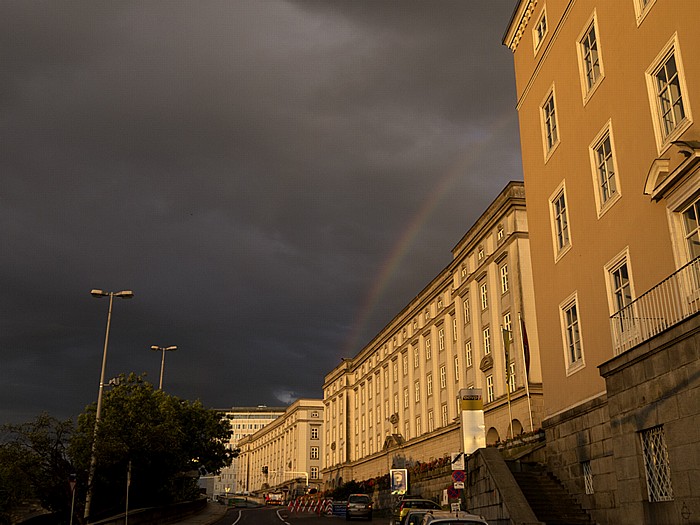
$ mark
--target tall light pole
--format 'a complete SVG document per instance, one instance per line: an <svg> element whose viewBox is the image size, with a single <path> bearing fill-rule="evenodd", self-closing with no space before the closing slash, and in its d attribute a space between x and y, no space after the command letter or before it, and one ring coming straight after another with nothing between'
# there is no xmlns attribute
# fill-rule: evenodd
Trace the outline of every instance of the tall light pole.
<svg viewBox="0 0 700 525"><path fill-rule="evenodd" d="M164 366L165 356L166 351L173 351L177 350L177 346L160 347L155 345L151 346L151 350L156 351L162 351L162 359L161 364L160 375L159 390L162 390L164 370Z"/></svg>
<svg viewBox="0 0 700 525"><path fill-rule="evenodd" d="M93 484L96 464L96 445L99 421L101 413L103 392L105 384L104 379L111 319L113 300L114 296L126 299L134 297L132 290L125 290L118 292L107 292L97 289L93 289L90 294L98 298L105 297L109 297L109 303L105 337L97 403L90 465L89 469L87 491L85 505L84 517L86 521L89 517L92 497Z"/></svg>

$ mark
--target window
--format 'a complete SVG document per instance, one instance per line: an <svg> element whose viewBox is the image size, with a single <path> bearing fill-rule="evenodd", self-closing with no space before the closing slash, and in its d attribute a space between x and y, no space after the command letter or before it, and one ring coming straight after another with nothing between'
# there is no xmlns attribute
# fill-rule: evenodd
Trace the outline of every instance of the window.
<svg viewBox="0 0 700 525"><path fill-rule="evenodd" d="M480 287L481 306L482 310L484 310L488 308L488 294L487 283L483 283Z"/></svg>
<svg viewBox="0 0 700 525"><path fill-rule="evenodd" d="M581 464L584 481L585 493L588 494L594 494L593 481L593 477L592 472L591 465L590 461L585 461L581 463Z"/></svg>
<svg viewBox="0 0 700 525"><path fill-rule="evenodd" d="M398 393L395 393L393 396L393 411L394 413L398 413L399 409L399 400Z"/></svg>
<svg viewBox="0 0 700 525"><path fill-rule="evenodd" d="M452 322L452 329L453 341L457 341L457 318L455 317L453 317Z"/></svg>
<svg viewBox="0 0 700 525"><path fill-rule="evenodd" d="M491 344L490 335L490 327L485 327L482 332L483 340L483 344L484 354L487 355L491 353L491 347L490 342Z"/></svg>
<svg viewBox="0 0 700 525"><path fill-rule="evenodd" d="M583 353L579 322L579 318L577 302L577 295L574 293L569 299L560 305L563 334L566 355L567 373L579 368L583 366Z"/></svg>
<svg viewBox="0 0 700 525"><path fill-rule="evenodd" d="M640 433L649 500L650 502L669 501L673 501L673 492L671 482L671 475L668 454L663 426L658 426L645 430Z"/></svg>
<svg viewBox="0 0 700 525"><path fill-rule="evenodd" d="M370 376L367 381L367 395L369 400L371 400L373 396L372 379Z"/></svg>
<svg viewBox="0 0 700 525"><path fill-rule="evenodd" d="M647 82L654 118L654 128L656 133L659 150L663 150L685 130L692 122L685 83L682 68L680 53L678 47L677 37L674 35L673 39L668 43L658 58L646 72Z"/></svg>
<svg viewBox="0 0 700 525"><path fill-rule="evenodd" d="M555 102L554 92L552 87L541 107L541 113L545 153L545 157L547 160L559 142L559 136Z"/></svg>
<svg viewBox="0 0 700 525"><path fill-rule="evenodd" d="M612 290L613 303L616 312L623 309L632 302L632 296L629 272L626 259L610 271Z"/></svg>
<svg viewBox="0 0 700 525"><path fill-rule="evenodd" d="M469 296L467 293L464 298L463 306L464 310L464 324L468 324L470 321L470 311L469 300Z"/></svg>
<svg viewBox="0 0 700 525"><path fill-rule="evenodd" d="M448 408L447 404L443 404L441 407L441 422L443 427L447 426L448 424Z"/></svg>
<svg viewBox="0 0 700 525"><path fill-rule="evenodd" d="M478 261L479 261L483 260L484 256L484 250L483 246L479 246L478 249L477 255Z"/></svg>
<svg viewBox="0 0 700 525"><path fill-rule="evenodd" d="M422 425L421 416L416 416L416 435L417 437L421 435L422 435Z"/></svg>
<svg viewBox="0 0 700 525"><path fill-rule="evenodd" d="M417 380L414 384L415 396L415 401L416 403L420 402L420 382L418 381Z"/></svg>
<svg viewBox="0 0 700 525"><path fill-rule="evenodd" d="M699 220L700 214L700 198L697 198L693 203L684 210L681 213L684 230L685 242L688 253L689 260L693 260L700 255L700 224Z"/></svg>
<svg viewBox="0 0 700 525"><path fill-rule="evenodd" d="M429 410L428 413L428 432L432 432L434 429L434 423L433 410Z"/></svg>
<svg viewBox="0 0 700 525"><path fill-rule="evenodd" d="M492 402L495 400L494 384L493 375L489 375L486 377L487 393L487 403Z"/></svg>
<svg viewBox="0 0 700 525"><path fill-rule="evenodd" d="M410 421L406 420L404 424L404 436L405 440L406 440L410 439Z"/></svg>
<svg viewBox="0 0 700 525"><path fill-rule="evenodd" d="M446 386L446 369L445 365L441 365L440 368L440 385L443 390Z"/></svg>
<svg viewBox="0 0 700 525"><path fill-rule="evenodd" d="M508 366L508 373L509 371L508 378L508 382L509 390L512 394L514 391L515 393L517 381L516 383L515 367L515 363L514 362L510 362Z"/></svg>
<svg viewBox="0 0 700 525"><path fill-rule="evenodd" d="M584 102L589 98L592 93L604 76L599 49L597 24L597 20L594 13L594 15L582 33L578 41L578 51L579 61L582 78Z"/></svg>
<svg viewBox="0 0 700 525"><path fill-rule="evenodd" d="M404 398L404 409L408 409L409 407L409 390L408 388L404 388L403 396Z"/></svg>
<svg viewBox="0 0 700 525"><path fill-rule="evenodd" d="M408 357L407 353L404 353L402 357L403 373L405 375L409 374L408 373Z"/></svg>
<svg viewBox="0 0 700 525"><path fill-rule="evenodd" d="M567 252L571 245L570 238L568 212L566 201L566 194L564 185L562 184L550 199L550 213L552 221L555 253L555 260L557 260Z"/></svg>
<svg viewBox="0 0 700 525"><path fill-rule="evenodd" d="M439 351L444 351L445 347L444 327L443 329L442 326L438 331L438 337Z"/></svg>
<svg viewBox="0 0 700 525"><path fill-rule="evenodd" d="M393 362L392 368L393 374L393 381L396 382L398 381L398 363L395 359Z"/></svg>
<svg viewBox="0 0 700 525"><path fill-rule="evenodd" d="M417 346L414 346L413 351L413 364L414 368L418 368L419 364L419 350Z"/></svg>
<svg viewBox="0 0 700 525"><path fill-rule="evenodd" d="M375 376L375 390L376 394L379 394L381 390L380 380L379 373L376 373Z"/></svg>
<svg viewBox="0 0 700 525"><path fill-rule="evenodd" d="M466 367L468 368L473 366L472 345L471 339L465 343L465 349Z"/></svg>
<svg viewBox="0 0 700 525"><path fill-rule="evenodd" d="M534 52L537 53L547 33L547 24L546 11L543 9L534 27L533 32L533 36Z"/></svg>
<svg viewBox="0 0 700 525"><path fill-rule="evenodd" d="M616 163L613 150L613 145L611 133L610 121L594 140L590 147L590 152L594 178L594 182L596 189L596 200L599 216L617 200L620 195L618 185L618 181Z"/></svg>
<svg viewBox="0 0 700 525"><path fill-rule="evenodd" d="M311 435L311 439L319 439L319 431L318 427L311 427L310 433Z"/></svg>
<svg viewBox="0 0 700 525"><path fill-rule="evenodd" d="M454 372L455 382L459 381L460 377L459 361L459 357L455 355L454 360Z"/></svg>
<svg viewBox="0 0 700 525"><path fill-rule="evenodd" d="M512 326L511 315L509 311L508 313L504 314L503 319L503 329L507 331L508 335L508 339L509 341L513 341L513 337Z"/></svg>
<svg viewBox="0 0 700 525"><path fill-rule="evenodd" d="M310 447L310 459L319 459L319 447L317 446L314 446Z"/></svg>
<svg viewBox="0 0 700 525"><path fill-rule="evenodd" d="M432 374L427 374L426 378L427 390L427 395L430 396L433 394L433 390L432 386L433 382L432 378Z"/></svg>
<svg viewBox="0 0 700 525"><path fill-rule="evenodd" d="M431 340L428 338L426 338L425 343L426 356L426 360L430 360L432 356L431 345Z"/></svg>
<svg viewBox="0 0 700 525"><path fill-rule="evenodd" d="M509 289L508 274L508 267L505 263L500 269L500 274L501 288L502 294L507 293Z"/></svg>
<svg viewBox="0 0 700 525"><path fill-rule="evenodd" d="M637 25L639 26L650 10L652 6L656 0L634 0L635 10L637 18Z"/></svg>
<svg viewBox="0 0 700 525"><path fill-rule="evenodd" d="M503 226L499 225L497 229L497 241L499 241L503 240L504 236L504 230Z"/></svg>

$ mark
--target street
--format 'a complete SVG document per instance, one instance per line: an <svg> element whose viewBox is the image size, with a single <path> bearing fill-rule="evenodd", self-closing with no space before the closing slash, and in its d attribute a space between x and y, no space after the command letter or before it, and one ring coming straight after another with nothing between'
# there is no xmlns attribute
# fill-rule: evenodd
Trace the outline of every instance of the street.
<svg viewBox="0 0 700 525"><path fill-rule="evenodd" d="M333 524L337 525L341 522L347 522L343 517L333 516L320 516L310 513L297 513L291 512L285 507L261 507L263 508L245 509L230 509L225 516L213 525L278 525L282 524L291 525L299 524L310 525L329 525ZM375 525L389 525L389 517L376 517L372 521L362 520L352 520L353 523L371 523Z"/></svg>

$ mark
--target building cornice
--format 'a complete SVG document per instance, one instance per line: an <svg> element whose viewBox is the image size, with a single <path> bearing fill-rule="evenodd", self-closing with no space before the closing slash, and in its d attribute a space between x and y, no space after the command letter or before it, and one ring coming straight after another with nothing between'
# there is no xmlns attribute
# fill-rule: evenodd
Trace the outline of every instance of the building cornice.
<svg viewBox="0 0 700 525"><path fill-rule="evenodd" d="M510 49L514 54L524 34L531 17L537 4L537 0L521 0L516 7L512 18L504 36L502 43Z"/></svg>

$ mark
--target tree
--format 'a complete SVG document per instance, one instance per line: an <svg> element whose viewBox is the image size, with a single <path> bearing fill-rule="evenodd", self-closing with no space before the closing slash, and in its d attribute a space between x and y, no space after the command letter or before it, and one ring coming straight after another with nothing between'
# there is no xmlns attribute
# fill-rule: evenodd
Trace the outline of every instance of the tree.
<svg viewBox="0 0 700 525"><path fill-rule="evenodd" d="M200 402L186 401L157 390L140 376L132 374L127 377L122 376L119 385L105 393L101 417L98 427L96 447L96 467L92 504L92 516L122 511L125 498L127 471L131 462L131 482L129 497L130 507L156 506L194 498L198 493L197 484L198 468L203 467L212 473L231 463L230 452L224 447L231 434L230 424L215 411L204 408ZM86 482L92 447L96 406L91 404L79 417L77 429L69 450L78 468L83 487Z"/></svg>
<svg viewBox="0 0 700 525"><path fill-rule="evenodd" d="M71 420L60 421L46 414L41 414L32 422L16 425L3 425L0 446L0 517L0 523L9 517L19 504L31 499L38 499L44 508L55 513L62 519L70 515L70 496L69 475L74 471L67 454L67 447L74 430L74 424Z"/></svg>

